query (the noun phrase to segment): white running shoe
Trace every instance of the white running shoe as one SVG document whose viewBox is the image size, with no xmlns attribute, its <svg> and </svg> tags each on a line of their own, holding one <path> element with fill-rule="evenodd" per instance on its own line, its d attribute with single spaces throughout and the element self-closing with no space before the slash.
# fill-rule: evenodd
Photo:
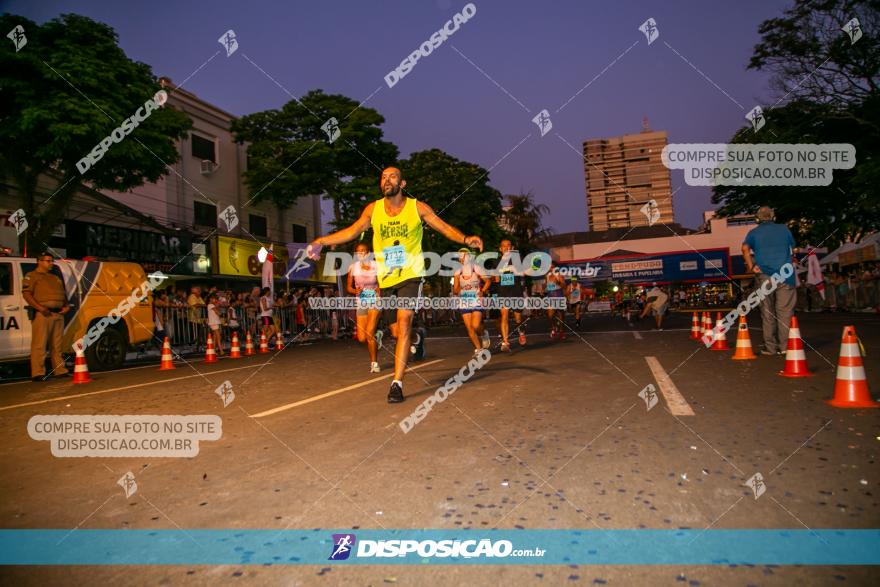
<svg viewBox="0 0 880 587">
<path fill-rule="evenodd" d="M 373 373 L 378 373 L 380 372 L 380 368 L 378 362 L 371 362 L 370 372 Z"/>
<path fill-rule="evenodd" d="M 487 330 L 484 330 L 482 337 L 482 349 L 486 349 L 490 348 L 491 344 L 491 340 L 489 334 Z"/>
</svg>

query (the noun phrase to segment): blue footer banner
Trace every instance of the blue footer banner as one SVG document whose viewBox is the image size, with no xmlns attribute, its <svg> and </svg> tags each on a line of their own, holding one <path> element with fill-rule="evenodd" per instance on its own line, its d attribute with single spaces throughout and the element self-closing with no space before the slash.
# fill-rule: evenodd
<svg viewBox="0 0 880 587">
<path fill-rule="evenodd" d="M 446 530 L 279 530 L 257 529 L 242 530 L 198 529 L 158 530 L 0 530 L 0 565 L 222 565 L 406 564 L 671 565 L 880 565 L 880 530 L 801 530 L 797 529 L 699 530 L 500 530 L 478 531 Z"/>
</svg>

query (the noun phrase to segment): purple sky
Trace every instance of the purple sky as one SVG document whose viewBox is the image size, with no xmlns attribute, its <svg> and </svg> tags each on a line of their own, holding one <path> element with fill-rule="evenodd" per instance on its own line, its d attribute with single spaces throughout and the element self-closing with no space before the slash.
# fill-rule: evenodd
<svg viewBox="0 0 880 587">
<path fill-rule="evenodd" d="M 762 20 L 780 15 L 791 2 L 756 0 L 737 2 L 571 2 L 476 1 L 477 14 L 390 90 L 382 78 L 466 4 L 463 0 L 310 2 L 290 1 L 132 2 L 79 0 L 75 1 L 5 1 L 4 10 L 42 22 L 65 12 L 79 13 L 113 26 L 128 57 L 151 64 L 154 72 L 181 83 L 220 48 L 217 39 L 229 28 L 236 32 L 240 47 L 231 57 L 218 56 L 186 82 L 185 88 L 237 116 L 283 105 L 290 97 L 244 56 L 296 96 L 316 87 L 361 101 L 377 91 L 367 104 L 386 116 L 385 137 L 399 146 L 402 156 L 434 146 L 489 169 L 491 184 L 505 194 L 529 190 L 552 210 L 547 222 L 557 233 L 587 229 L 582 140 L 638 132 L 646 115 L 652 129 L 668 131 L 671 142 L 726 142 L 745 122 L 744 115 L 753 105 L 775 103 L 766 74 L 745 70 Z M 692 228 L 700 224 L 703 211 L 712 208 L 709 189 L 684 186 L 674 196 L 676 221 Z M 656 20 L 661 36 L 649 46 L 637 27 L 650 16 Z M 543 139 L 531 119 L 543 108 L 550 112 L 553 128 Z M 679 170 L 672 173 L 673 190 L 685 184 Z M 589 83 L 588 87 L 558 112 L 571 97 Z"/>
</svg>

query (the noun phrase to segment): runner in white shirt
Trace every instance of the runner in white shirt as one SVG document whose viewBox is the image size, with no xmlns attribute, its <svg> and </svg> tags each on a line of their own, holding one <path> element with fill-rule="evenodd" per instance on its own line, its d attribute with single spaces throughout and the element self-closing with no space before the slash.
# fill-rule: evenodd
<svg viewBox="0 0 880 587">
<path fill-rule="evenodd" d="M 261 320 L 261 325 L 262 333 L 266 335 L 267 339 L 271 339 L 274 334 L 275 330 L 273 318 L 273 311 L 274 301 L 269 287 L 264 287 L 261 291 L 259 303 L 259 308 Z"/>
</svg>

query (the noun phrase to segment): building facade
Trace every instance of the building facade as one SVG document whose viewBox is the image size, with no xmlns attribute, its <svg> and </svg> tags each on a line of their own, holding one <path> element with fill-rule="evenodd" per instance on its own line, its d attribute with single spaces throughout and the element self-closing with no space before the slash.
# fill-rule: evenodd
<svg viewBox="0 0 880 587">
<path fill-rule="evenodd" d="M 586 140 L 583 144 L 589 230 L 595 231 L 674 222 L 670 173 L 661 160 L 661 151 L 667 143 L 667 133 L 663 131 L 651 131 L 646 129 L 637 134 L 629 134 L 618 137 Z M 642 210 L 652 199 L 656 204 L 652 218 Z"/>
<path fill-rule="evenodd" d="M 125 193 L 110 193 L 114 198 L 155 218 L 169 227 L 192 230 L 198 233 L 236 236 L 245 239 L 279 243 L 296 242 L 309 242 L 321 234 L 320 196 L 300 198 L 292 208 L 280 210 L 269 202 L 254 203 L 242 176 L 247 167 L 247 145 L 234 142 L 230 127 L 236 117 L 212 105 L 183 89 L 175 89 L 169 95 L 166 105 L 184 112 L 193 122 L 193 127 L 186 137 L 178 141 L 179 160 L 171 166 L 171 172 L 157 182 L 144 185 Z M 236 209 L 238 225 L 230 229 L 218 216 L 231 205 Z M 173 89 L 171 79 L 161 78 L 162 87 Z"/>
</svg>

